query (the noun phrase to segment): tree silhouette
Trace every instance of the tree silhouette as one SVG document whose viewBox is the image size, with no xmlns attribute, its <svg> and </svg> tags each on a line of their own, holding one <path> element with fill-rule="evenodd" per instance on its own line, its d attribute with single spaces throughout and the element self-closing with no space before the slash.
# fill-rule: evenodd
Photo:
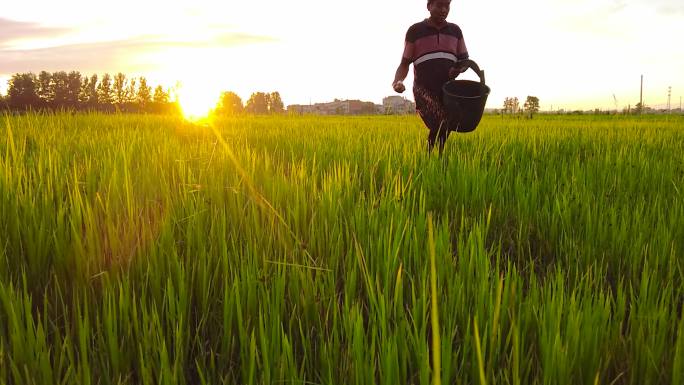
<svg viewBox="0 0 684 385">
<path fill-rule="evenodd" d="M 251 95 L 245 106 L 245 110 L 250 113 L 255 114 L 267 114 L 269 111 L 269 95 L 263 92 L 256 92 Z"/>
<path fill-rule="evenodd" d="M 242 113 L 244 110 L 242 99 L 235 93 L 230 91 L 227 91 L 222 93 L 215 111 L 216 115 L 233 115 Z"/>
<path fill-rule="evenodd" d="M 83 91 L 82 99 L 87 109 L 95 109 L 99 106 L 98 83 L 98 78 L 97 74 L 93 74 L 90 78 L 84 77 L 83 85 L 82 89 Z"/>
<path fill-rule="evenodd" d="M 271 103 L 271 94 L 269 93 L 263 93 L 263 97 L 265 101 L 266 107 L 266 111 L 263 113 L 267 114 L 270 113 Z"/>
<path fill-rule="evenodd" d="M 246 104 L 244 110 L 249 113 L 256 114 L 279 114 L 284 113 L 284 105 L 278 91 L 269 93 L 257 92 L 252 94 Z"/>
<path fill-rule="evenodd" d="M 276 91 L 271 93 L 269 99 L 269 113 L 276 114 L 280 114 L 284 113 L 284 105 L 281 99 L 280 93 Z"/>
<path fill-rule="evenodd" d="M 126 102 L 129 103 L 135 103 L 137 94 L 136 89 L 136 84 L 137 82 L 135 78 L 131 78 L 128 83 L 128 87 L 126 89 Z"/>
<path fill-rule="evenodd" d="M 136 100 L 139 106 L 144 110 L 147 105 L 151 102 L 152 98 L 151 91 L 151 87 L 147 85 L 147 81 L 145 77 L 139 77 L 139 84 L 137 92 Z"/>
<path fill-rule="evenodd" d="M 88 89 L 90 86 L 90 80 L 91 79 L 86 76 L 84 76 L 82 81 L 81 84 L 81 88 L 79 92 L 78 99 L 79 106 L 83 107 L 87 107 L 88 103 Z"/>
<path fill-rule="evenodd" d="M 168 93 L 164 91 L 163 87 L 160 85 L 155 88 L 153 98 L 153 102 L 158 103 L 168 103 L 169 101 L 169 95 Z"/>
<path fill-rule="evenodd" d="M 50 108 L 54 100 L 54 88 L 52 85 L 52 74 L 46 71 L 41 71 L 38 76 L 37 92 L 41 102 L 41 107 L 46 108 Z"/>
<path fill-rule="evenodd" d="M 539 98 L 534 96 L 527 96 L 527 98 L 524 104 L 524 108 L 525 112 L 527 112 L 529 117 L 532 118 L 534 114 L 538 112 L 540 107 L 539 102 Z"/>
<path fill-rule="evenodd" d="M 154 113 L 158 113 L 171 112 L 173 104 L 169 102 L 169 93 L 165 91 L 161 85 L 158 85 L 154 90 L 152 101 L 145 109 L 145 111 Z"/>
<path fill-rule="evenodd" d="M 503 109 L 504 113 L 513 113 L 513 98 L 507 97 L 506 96 L 504 103 L 504 107 Z"/>
<path fill-rule="evenodd" d="M 65 107 L 67 103 L 67 96 L 68 74 L 64 71 L 59 71 L 52 74 L 52 80 L 51 84 L 53 96 L 53 108 L 61 109 Z"/>
<path fill-rule="evenodd" d="M 20 110 L 24 110 L 30 108 L 38 108 L 40 105 L 40 100 L 37 93 L 37 79 L 34 73 L 24 73 L 20 74 L 14 74 L 9 81 L 8 94 L 8 101 L 10 108 L 15 108 Z"/>
<path fill-rule="evenodd" d="M 641 115 L 644 109 L 644 107 L 641 102 L 640 102 L 635 105 L 635 113 Z"/>
<path fill-rule="evenodd" d="M 82 80 L 81 84 L 81 88 L 79 92 L 78 98 L 79 106 L 83 106 L 87 105 L 88 99 L 88 89 L 90 86 L 90 80 L 91 79 L 86 76 Z"/>
<path fill-rule="evenodd" d="M 81 74 L 77 71 L 72 71 L 67 74 L 66 90 L 65 94 L 66 96 L 65 100 L 67 108 L 72 109 L 77 109 L 79 105 L 79 94 L 81 90 L 82 86 L 82 78 Z"/>
<path fill-rule="evenodd" d="M 118 105 L 119 109 L 126 101 L 126 76 L 122 73 L 118 72 L 114 77 L 113 86 L 113 102 Z"/>
<path fill-rule="evenodd" d="M 103 105 L 105 109 L 109 109 L 114 99 L 114 95 L 112 87 L 112 81 L 111 76 L 107 73 L 105 73 L 97 87 L 97 95 L 99 104 Z"/>
<path fill-rule="evenodd" d="M 504 103 L 503 113 L 509 112 L 508 113 L 514 114 L 518 112 L 520 108 L 519 101 L 517 97 L 506 97 Z"/>
</svg>

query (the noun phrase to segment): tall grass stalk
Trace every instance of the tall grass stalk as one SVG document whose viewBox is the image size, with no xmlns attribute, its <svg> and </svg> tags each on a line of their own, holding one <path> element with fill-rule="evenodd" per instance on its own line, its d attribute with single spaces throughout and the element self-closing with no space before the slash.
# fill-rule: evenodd
<svg viewBox="0 0 684 385">
<path fill-rule="evenodd" d="M 433 226 L 433 218 L 431 213 L 428 213 L 428 240 L 430 260 L 430 296 L 431 300 L 430 311 L 430 315 L 432 331 L 432 339 L 433 385 L 441 385 L 441 361 L 440 350 L 441 344 L 439 318 L 437 282 L 437 271 L 435 259 L 435 246 Z"/>
</svg>

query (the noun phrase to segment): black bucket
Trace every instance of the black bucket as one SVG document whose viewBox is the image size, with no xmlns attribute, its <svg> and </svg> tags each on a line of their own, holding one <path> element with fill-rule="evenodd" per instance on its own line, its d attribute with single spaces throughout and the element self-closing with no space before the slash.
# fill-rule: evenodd
<svg viewBox="0 0 684 385">
<path fill-rule="evenodd" d="M 464 133 L 473 131 L 478 126 L 483 114 L 487 98 L 490 92 L 490 88 L 485 83 L 485 78 L 484 71 L 480 70 L 478 65 L 472 60 L 459 61 L 458 64 L 472 69 L 480 77 L 480 82 L 468 80 L 451 80 L 444 84 L 443 89 L 443 103 L 448 114 L 448 119 L 447 121 L 449 130 Z"/>
</svg>

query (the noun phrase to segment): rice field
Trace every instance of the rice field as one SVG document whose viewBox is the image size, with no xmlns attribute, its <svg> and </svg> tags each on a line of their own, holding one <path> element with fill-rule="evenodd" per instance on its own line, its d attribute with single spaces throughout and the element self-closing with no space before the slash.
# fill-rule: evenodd
<svg viewBox="0 0 684 385">
<path fill-rule="evenodd" d="M 0 384 L 658 384 L 684 384 L 684 117 L 538 116 L 531 120 L 486 116 L 475 133 L 450 136 L 443 157 L 425 152 L 426 131 L 417 117 L 241 117 L 192 124 L 173 117 L 102 115 L 33 115 L 0 118 Z"/>
</svg>

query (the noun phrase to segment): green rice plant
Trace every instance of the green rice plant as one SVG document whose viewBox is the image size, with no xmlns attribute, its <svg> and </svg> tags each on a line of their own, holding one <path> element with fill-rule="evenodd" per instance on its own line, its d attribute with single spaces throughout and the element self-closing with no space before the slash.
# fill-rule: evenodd
<svg viewBox="0 0 684 385">
<path fill-rule="evenodd" d="M 140 115 L 24 115 L 0 119 L 0 383 L 201 384 L 372 384 L 489 383 L 513 384 L 580 383 L 635 384 L 680 383 L 684 377 L 682 304 L 684 277 L 680 255 L 684 254 L 684 159 L 684 121 L 681 117 L 539 116 L 532 120 L 486 115 L 476 133 L 452 136 L 442 157 L 424 152 L 425 130 L 418 118 L 389 116 L 349 117 L 292 116 L 232 117 L 192 124 L 175 117 Z"/>
</svg>

